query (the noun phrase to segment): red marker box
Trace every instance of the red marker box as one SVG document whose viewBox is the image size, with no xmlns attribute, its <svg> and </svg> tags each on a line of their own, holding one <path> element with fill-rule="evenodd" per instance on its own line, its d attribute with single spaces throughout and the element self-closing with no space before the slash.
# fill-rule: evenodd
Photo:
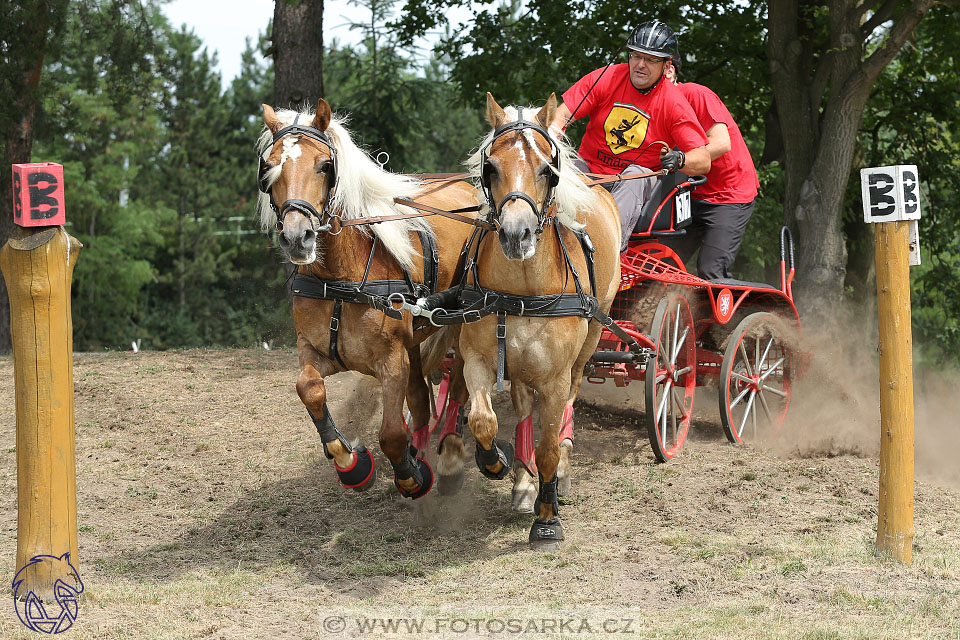
<svg viewBox="0 0 960 640">
<path fill-rule="evenodd" d="M 25 227 L 64 225 L 65 221 L 63 166 L 56 163 L 25 163 L 12 165 L 12 171 L 14 219 L 15 224 Z"/>
</svg>

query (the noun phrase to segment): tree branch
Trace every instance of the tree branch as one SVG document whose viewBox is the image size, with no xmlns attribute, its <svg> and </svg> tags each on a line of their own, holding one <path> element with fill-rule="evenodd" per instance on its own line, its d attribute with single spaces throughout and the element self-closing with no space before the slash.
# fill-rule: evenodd
<svg viewBox="0 0 960 640">
<path fill-rule="evenodd" d="M 897 0 L 885 0 L 884 4 L 862 25 L 860 29 L 864 38 L 868 38 L 875 28 L 890 19 L 898 2 Z M 861 7 L 859 12 L 863 15 L 867 9 L 866 4 Z"/>
<path fill-rule="evenodd" d="M 860 67 L 860 73 L 862 73 L 869 84 L 873 84 L 883 69 L 896 55 L 922 19 L 934 4 L 936 0 L 913 0 L 896 20 L 884 43 L 866 59 Z"/>
</svg>

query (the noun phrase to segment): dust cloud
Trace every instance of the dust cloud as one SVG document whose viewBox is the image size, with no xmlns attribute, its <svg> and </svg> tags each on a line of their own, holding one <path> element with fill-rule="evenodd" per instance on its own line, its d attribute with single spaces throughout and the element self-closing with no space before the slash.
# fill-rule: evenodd
<svg viewBox="0 0 960 640">
<path fill-rule="evenodd" d="M 806 353 L 807 366 L 796 382 L 786 426 L 772 447 L 779 455 L 795 457 L 830 457 L 840 455 L 879 457 L 880 442 L 879 369 L 877 315 L 875 307 L 846 312 L 832 330 L 813 333 L 806 328 L 801 349 Z M 932 363 L 920 363 L 915 355 L 914 362 L 915 451 L 915 474 L 917 479 L 952 488 L 960 488 L 960 392 L 960 370 L 942 367 Z"/>
</svg>

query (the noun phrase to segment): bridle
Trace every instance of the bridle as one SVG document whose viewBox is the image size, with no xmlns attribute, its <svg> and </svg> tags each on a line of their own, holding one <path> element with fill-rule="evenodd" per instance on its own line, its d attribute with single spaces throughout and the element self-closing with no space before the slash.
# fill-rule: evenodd
<svg viewBox="0 0 960 640">
<path fill-rule="evenodd" d="M 552 217 L 548 215 L 553 204 L 555 189 L 559 182 L 561 152 L 557 144 L 543 127 L 533 122 L 522 119 L 522 110 L 515 121 L 502 125 L 494 130 L 491 140 L 481 151 L 481 170 L 480 185 L 489 207 L 486 221 L 499 228 L 503 205 L 509 201 L 522 200 L 529 205 L 539 220 L 536 232 L 538 239 L 544 227 Z M 551 149 L 551 164 L 553 168 L 548 179 L 548 188 L 541 207 L 528 194 L 518 191 L 508 192 L 498 204 L 494 202 L 491 187 L 492 174 L 494 169 L 489 159 L 489 151 L 496 140 L 501 136 L 512 131 L 520 131 L 530 129 L 538 133 L 546 139 Z"/>
<path fill-rule="evenodd" d="M 272 193 L 272 187 L 266 184 L 266 174 L 269 168 L 263 155 L 259 156 L 258 187 L 261 192 L 269 196 L 269 204 L 277 219 L 276 230 L 282 232 L 284 215 L 291 210 L 298 211 L 310 219 L 315 231 L 333 228 L 329 219 L 340 217 L 330 213 L 329 209 L 333 194 L 338 184 L 337 150 L 330 141 L 326 133 L 312 126 L 298 124 L 299 113 L 292 124 L 279 130 L 274 134 L 270 149 L 280 140 L 288 135 L 300 135 L 319 141 L 328 148 L 330 156 L 330 165 L 327 171 L 328 189 L 321 213 L 308 201 L 300 199 L 288 199 L 278 207 Z M 324 219 L 328 220 L 324 226 Z"/>
</svg>

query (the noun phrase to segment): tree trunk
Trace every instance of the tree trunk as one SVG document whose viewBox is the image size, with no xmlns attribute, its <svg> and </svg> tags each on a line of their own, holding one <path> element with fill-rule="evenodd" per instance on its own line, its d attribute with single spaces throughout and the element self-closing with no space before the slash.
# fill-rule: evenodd
<svg viewBox="0 0 960 640">
<path fill-rule="evenodd" d="M 37 102 L 36 95 L 36 86 L 39 81 L 43 58 L 34 60 L 33 72 L 25 76 L 21 94 L 12 97 L 17 115 L 16 121 L 4 131 L 4 151 L 0 176 L 0 246 L 6 243 L 7 239 L 12 236 L 14 230 L 11 180 L 12 174 L 11 164 L 30 162 L 33 139 L 33 125 Z M 10 328 L 10 311 L 6 283 L 0 277 L 0 353 L 9 353 L 12 347 Z"/>
<path fill-rule="evenodd" d="M 272 50 L 275 77 L 274 88 L 274 107 L 315 109 L 319 99 L 323 95 L 323 0 L 299 0 L 294 6 L 283 0 L 276 0 L 272 36 Z"/>
<path fill-rule="evenodd" d="M 815 327 L 834 314 L 843 297 L 847 255 L 841 222 L 841 209 L 856 145 L 858 130 L 871 86 L 932 4 L 934 0 L 915 0 L 897 16 L 892 15 L 896 3 L 877 3 L 868 21 L 865 5 L 857 0 L 832 0 L 828 3 L 829 42 L 819 50 L 797 0 L 785 0 L 769 3 L 769 33 L 768 48 L 773 92 L 783 139 L 786 182 L 783 221 L 797 232 L 797 279 L 793 288 L 798 306 Z M 880 23 L 893 21 L 883 45 L 864 58 L 864 41 Z"/>
</svg>

